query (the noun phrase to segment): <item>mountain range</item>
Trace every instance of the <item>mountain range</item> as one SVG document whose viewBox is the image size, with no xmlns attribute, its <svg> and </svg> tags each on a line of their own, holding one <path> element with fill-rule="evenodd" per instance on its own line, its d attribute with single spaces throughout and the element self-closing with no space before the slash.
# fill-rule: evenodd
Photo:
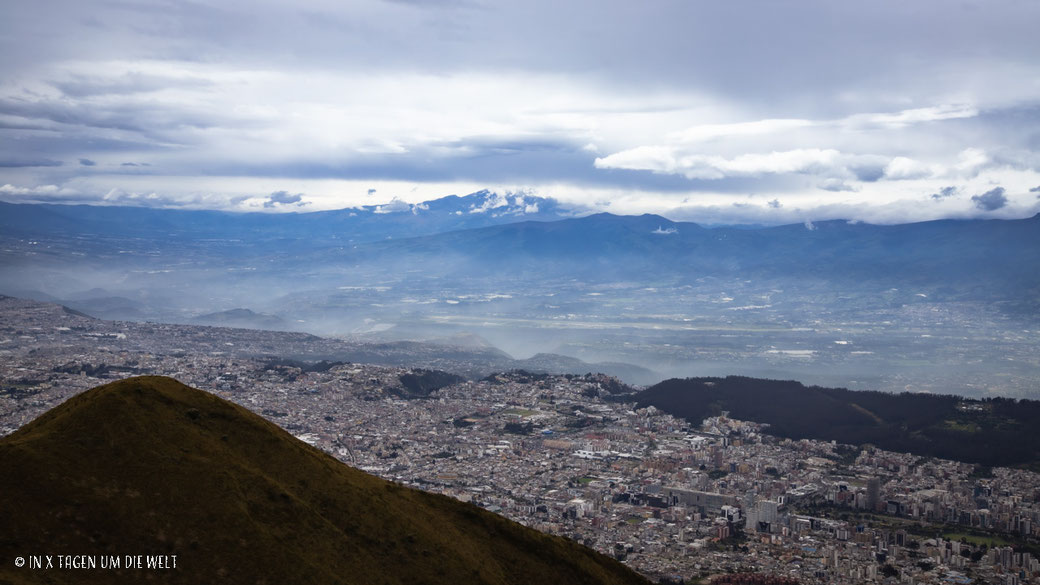
<svg viewBox="0 0 1040 585">
<path fill-rule="evenodd" d="M 312 245 L 323 243 L 356 243 L 390 238 L 423 235 L 530 220 L 551 221 L 580 214 L 581 210 L 566 207 L 554 199 L 520 193 L 500 194 L 485 190 L 462 196 L 453 195 L 417 204 L 409 204 L 397 199 L 386 204 L 361 206 L 328 211 L 306 212 L 235 212 L 149 208 L 145 207 L 0 203 L 0 232 L 13 235 L 108 236 L 116 235 L 162 241 L 189 239 L 247 240 L 254 243 L 304 238 Z"/>
<path fill-rule="evenodd" d="M 674 222 L 656 215 L 619 216 L 603 213 L 551 222 L 528 221 L 434 235 L 372 243 L 350 250 L 316 250 L 316 259 L 351 262 L 441 258 L 474 261 L 490 272 L 535 271 L 557 276 L 576 273 L 599 282 L 651 276 L 689 281 L 705 277 L 789 277 L 886 285 L 987 285 L 1018 291 L 1040 285 L 1040 273 L 1022 269 L 1040 263 L 1040 215 L 1020 220 L 949 220 L 887 226 L 835 221 L 762 228 L 705 228 L 694 223 Z"/>
<path fill-rule="evenodd" d="M 946 220 L 897 225 L 874 225 L 836 220 L 774 227 L 706 227 L 653 215 L 619 216 L 603 213 L 580 216 L 551 199 L 522 195 L 500 195 L 484 191 L 461 197 L 452 196 L 419 204 L 401 203 L 309 213 L 238 213 L 121 207 L 0 204 L 0 231 L 7 240 L 34 238 L 39 251 L 33 260 L 14 253 L 3 259 L 3 265 L 58 267 L 72 262 L 101 269 L 103 265 L 143 270 L 169 263 L 161 259 L 175 253 L 199 268 L 221 268 L 246 261 L 257 263 L 251 275 L 255 278 L 290 269 L 319 287 L 345 267 L 418 276 L 555 278 L 571 275 L 600 282 L 652 277 L 676 278 L 683 282 L 706 277 L 796 278 L 886 286 L 954 287 L 960 293 L 1005 291 L 1017 297 L 1040 286 L 1040 273 L 1022 268 L 1040 263 L 1040 215 L 1022 220 Z"/>
</svg>

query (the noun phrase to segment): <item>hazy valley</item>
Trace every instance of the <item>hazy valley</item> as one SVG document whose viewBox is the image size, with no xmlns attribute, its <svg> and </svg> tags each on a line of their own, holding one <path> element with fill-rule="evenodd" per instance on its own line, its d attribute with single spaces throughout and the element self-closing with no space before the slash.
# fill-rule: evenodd
<svg viewBox="0 0 1040 585">
<path fill-rule="evenodd" d="M 368 343 L 455 339 L 497 348 L 518 359 L 553 353 L 587 362 L 632 364 L 646 370 L 613 371 L 632 383 L 651 383 L 667 377 L 740 374 L 851 388 L 990 396 L 1037 397 L 1040 276 L 1031 266 L 1040 265 L 1039 219 L 946 221 L 890 226 L 828 222 L 780 227 L 708 228 L 652 216 L 565 216 L 576 213 L 548 199 L 480 193 L 394 209 L 367 208 L 306 214 L 255 214 L 50 206 L 8 206 L 0 259 L 0 284 L 6 294 L 59 302 L 97 317 L 302 331 Z"/>
</svg>

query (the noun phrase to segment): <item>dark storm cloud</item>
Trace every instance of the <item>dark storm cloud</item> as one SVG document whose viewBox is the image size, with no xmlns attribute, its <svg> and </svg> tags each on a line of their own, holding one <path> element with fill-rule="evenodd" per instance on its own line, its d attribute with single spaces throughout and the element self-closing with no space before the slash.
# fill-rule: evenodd
<svg viewBox="0 0 1040 585">
<path fill-rule="evenodd" d="M 457 152 L 462 155 L 482 156 L 488 154 L 506 154 L 538 151 L 547 152 L 570 153 L 580 150 L 578 145 L 572 141 L 562 140 L 554 140 L 547 138 L 511 138 L 499 136 L 466 136 L 455 140 L 429 143 L 433 147 L 445 148 Z"/>
<path fill-rule="evenodd" d="M 285 191 L 272 192 L 263 205 L 264 208 L 273 208 L 284 205 L 293 205 L 300 206 L 307 205 L 306 201 L 302 203 L 303 193 L 291 194 Z"/>
<path fill-rule="evenodd" d="M 217 161 L 211 166 L 201 167 L 209 174 L 240 176 L 262 176 L 319 179 L 399 179 L 421 182 L 470 180 L 475 181 L 521 181 L 535 177 L 593 183 L 603 180 L 602 174 L 592 168 L 593 155 L 566 141 L 516 139 L 505 137 L 474 137 L 450 141 L 410 145 L 406 153 L 348 153 L 333 163 L 303 159 L 270 164 L 256 165 L 249 163 L 228 165 Z M 648 180 L 666 184 L 678 182 L 666 177 L 651 178 L 647 172 Z"/>
<path fill-rule="evenodd" d="M 525 183 L 533 180 L 560 182 L 582 186 L 649 190 L 671 193 L 707 191 L 738 194 L 767 191 L 784 192 L 799 188 L 804 181 L 796 177 L 732 177 L 716 180 L 690 179 L 680 175 L 671 175 L 642 170 L 612 169 L 595 169 L 593 163 L 594 155 L 578 149 L 567 150 L 545 149 L 526 150 L 499 145 L 488 147 L 484 144 L 480 148 L 460 149 L 447 153 L 419 148 L 407 153 L 356 155 L 337 163 L 316 162 L 304 160 L 260 165 L 250 164 L 225 164 L 199 165 L 206 175 L 255 176 L 306 179 L 342 179 L 403 180 L 417 182 L 439 182 L 462 181 L 485 184 L 503 182 Z"/>
<path fill-rule="evenodd" d="M 862 165 L 850 167 L 850 169 L 854 174 L 858 180 L 865 182 L 875 182 L 881 179 L 885 174 L 885 165 Z"/>
<path fill-rule="evenodd" d="M 994 211 L 1002 208 L 1006 206 L 1008 202 L 1004 187 L 997 187 L 980 195 L 976 195 L 971 198 L 977 208 L 986 211 Z"/>
<path fill-rule="evenodd" d="M 957 188 L 953 186 L 948 186 L 940 189 L 938 193 L 935 193 L 930 196 L 933 200 L 940 201 L 944 199 L 948 198 L 956 194 Z"/>
<path fill-rule="evenodd" d="M 15 122 L 3 120 L 0 120 L 0 130 L 33 130 L 44 131 L 53 130 L 53 128 L 45 124 L 22 122 Z"/>
<path fill-rule="evenodd" d="M 85 158 L 80 158 L 79 161 L 80 165 L 85 166 L 95 166 L 96 162 L 92 160 Z"/>
<path fill-rule="evenodd" d="M 146 100 L 132 103 L 114 103 L 106 105 L 60 99 L 43 99 L 29 100 L 17 98 L 0 99 L 0 114 L 34 120 L 43 120 L 58 124 L 108 130 L 117 130 L 140 134 L 155 139 L 170 141 L 172 136 L 191 129 L 206 129 L 230 125 L 227 117 L 217 112 L 210 112 L 187 106 L 179 106 Z"/>
<path fill-rule="evenodd" d="M 988 2 L 983 6 L 970 1 L 956 4 L 930 0 L 910 4 L 893 2 L 845 3 L 820 0 L 786 3 L 759 0 L 737 3 L 664 0 L 650 6 L 617 0 L 575 0 L 564 9 L 548 0 L 483 4 L 474 1 L 402 2 L 353 2 L 345 5 L 269 4 L 247 10 L 197 3 L 21 3 L 4 11 L 9 29 L 19 34 L 0 36 L 0 48 L 18 70 L 56 59 L 123 59 L 128 53 L 150 58 L 236 62 L 243 65 L 369 68 L 374 71 L 397 69 L 442 72 L 503 69 L 573 73 L 616 81 L 632 90 L 643 82 L 698 88 L 760 104 L 779 101 L 797 105 L 799 96 L 858 88 L 875 95 L 879 80 L 925 88 L 930 80 L 920 79 L 920 63 L 931 63 L 938 73 L 947 65 L 974 67 L 971 58 L 982 54 L 1004 62 L 1022 62 L 1037 52 L 1033 25 L 1040 17 L 1035 3 Z M 143 75 L 120 83 L 64 82 L 64 89 L 84 96 L 99 91 L 134 91 L 160 83 Z M 46 38 L 45 46 L 24 40 Z"/>
<path fill-rule="evenodd" d="M 72 128 L 60 131 L 44 128 L 40 129 L 48 131 L 18 133 L 16 138 L 8 138 L 9 134 L 0 131 L 0 158 L 18 159 L 29 156 L 25 153 L 39 153 L 40 158 L 56 159 L 77 160 L 82 157 L 97 161 L 102 154 L 117 153 L 132 153 L 135 157 L 145 152 L 151 153 L 168 152 L 172 148 L 170 143 L 152 141 L 142 135 L 119 132 L 100 132 L 87 128 Z"/>
<path fill-rule="evenodd" d="M 91 97 L 103 95 L 125 95 L 152 92 L 170 88 L 202 88 L 214 86 L 213 81 L 196 78 L 174 78 L 143 74 L 136 72 L 128 72 L 114 79 L 92 78 L 79 76 L 69 81 L 56 81 L 52 84 L 67 96 L 76 98 Z"/>
<path fill-rule="evenodd" d="M 435 8 L 439 9 L 448 8 L 471 8 L 479 6 L 467 0 L 383 0 L 392 4 L 397 4 L 426 9 Z"/>
<path fill-rule="evenodd" d="M 834 192 L 852 192 L 856 190 L 855 188 L 840 180 L 828 180 L 819 185 L 818 188 L 824 190 Z"/>
<path fill-rule="evenodd" d="M 63 161 L 52 160 L 48 159 L 0 159 L 0 167 L 5 168 L 36 167 L 58 167 L 64 165 Z"/>
<path fill-rule="evenodd" d="M 70 102 L 62 102 L 58 100 L 48 101 L 41 100 L 33 101 L 17 99 L 1 99 L 0 104 L 0 114 L 35 120 L 44 120 L 61 124 L 138 132 L 143 132 L 146 127 L 138 123 L 137 118 L 128 112 L 109 112 L 102 109 L 92 108 L 85 104 L 78 104 Z"/>
</svg>

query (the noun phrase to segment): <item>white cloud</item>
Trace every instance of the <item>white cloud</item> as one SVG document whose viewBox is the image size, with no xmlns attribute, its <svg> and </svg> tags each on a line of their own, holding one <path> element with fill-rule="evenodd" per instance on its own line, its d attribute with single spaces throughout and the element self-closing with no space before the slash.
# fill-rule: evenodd
<svg viewBox="0 0 1040 585">
<path fill-rule="evenodd" d="M 884 178 L 892 180 L 907 180 L 920 179 L 938 176 L 944 173 L 944 168 L 939 165 L 929 165 L 907 157 L 897 156 L 889 161 L 884 170 Z"/>
<path fill-rule="evenodd" d="M 677 156 L 677 148 L 665 146 L 640 146 L 595 159 L 594 164 L 597 168 L 610 169 L 647 170 L 660 173 L 670 173 L 677 174 L 683 171 L 682 166 Z M 722 174 L 708 178 L 722 178 Z"/>
<path fill-rule="evenodd" d="M 847 177 L 873 181 L 882 178 L 894 180 L 919 179 L 946 173 L 944 165 L 922 162 L 904 155 L 887 155 L 882 152 L 863 152 L 863 148 L 889 149 L 900 142 L 899 137 L 914 139 L 912 126 L 935 122 L 976 117 L 979 112 L 976 107 L 960 105 L 941 105 L 932 107 L 909 109 L 888 113 L 868 113 L 827 120 L 791 119 L 764 119 L 756 121 L 692 126 L 684 130 L 665 134 L 660 144 L 634 146 L 595 159 L 596 168 L 612 168 L 682 175 L 691 179 L 715 180 L 732 177 L 796 173 L 817 174 L 824 178 Z M 774 146 L 771 152 L 754 152 L 764 143 Z M 962 164 L 985 164 L 981 159 L 968 157 L 975 161 Z M 845 147 L 820 147 L 821 142 Z"/>
<path fill-rule="evenodd" d="M 768 119 L 720 124 L 704 124 L 690 127 L 682 131 L 667 133 L 666 138 L 668 144 L 699 142 L 729 138 L 783 134 L 789 136 L 794 132 L 801 130 L 824 129 L 830 133 L 842 131 L 860 132 L 872 129 L 898 130 L 912 125 L 945 120 L 971 118 L 979 115 L 979 110 L 974 106 L 959 104 L 910 109 L 892 112 L 852 114 L 843 118 L 814 120 L 797 118 L 779 119 Z"/>
<path fill-rule="evenodd" d="M 991 160 L 987 153 L 983 150 L 978 148 L 967 148 L 960 152 L 958 156 L 958 161 L 955 166 L 956 170 L 965 175 L 973 175 L 978 173 L 981 169 L 990 164 Z"/>
<path fill-rule="evenodd" d="M 851 160 L 835 149 L 799 149 L 766 153 L 748 153 L 729 159 L 719 156 L 695 154 L 683 154 L 677 147 L 653 146 L 644 146 L 595 159 L 596 168 L 611 169 L 647 170 L 660 173 L 680 174 L 688 178 L 712 180 L 729 177 L 758 176 L 767 174 L 810 173 L 828 176 L 848 173 L 844 166 Z"/>
<path fill-rule="evenodd" d="M 407 212 L 412 210 L 412 206 L 407 202 L 396 197 L 394 197 L 390 202 L 375 207 L 374 213 L 381 214 Z"/>
<path fill-rule="evenodd" d="M 814 125 L 813 121 L 801 119 L 768 119 L 756 121 L 725 124 L 710 124 L 695 126 L 673 134 L 670 138 L 678 142 L 696 142 L 735 136 L 753 136 L 788 131 L 795 129 L 809 127 Z"/>
<path fill-rule="evenodd" d="M 668 211 L 688 200 L 699 209 L 726 209 L 725 213 L 827 214 L 838 197 L 849 204 L 847 212 L 874 218 L 860 207 L 914 201 L 954 185 L 960 195 L 931 200 L 927 211 L 904 209 L 910 218 L 925 213 L 977 213 L 967 197 L 1004 185 L 1009 203 L 992 214 L 1026 213 L 1016 171 L 1036 186 L 1037 159 L 1029 125 L 1011 122 L 1040 104 L 1038 41 L 1034 28 L 1040 4 L 994 0 L 983 10 L 922 0 L 924 8 L 893 3 L 840 3 L 812 0 L 792 5 L 752 0 L 753 10 L 724 3 L 677 3 L 668 10 L 647 11 L 627 2 L 578 0 L 574 10 L 560 12 L 543 0 L 519 3 L 418 3 L 301 1 L 291 6 L 265 0 L 249 4 L 165 3 L 158 5 L 24 3 L 0 20 L 0 51 L 17 57 L 0 62 L 0 159 L 63 162 L 50 167 L 0 168 L 0 195 L 10 200 L 44 200 L 259 209 L 274 191 L 305 192 L 311 209 L 422 200 L 488 188 L 498 192 L 528 189 L 622 212 Z M 123 167 L 128 160 L 151 166 Z"/>
<path fill-rule="evenodd" d="M 60 193 L 61 189 L 56 185 L 44 185 L 33 187 L 17 187 L 11 184 L 5 184 L 0 187 L 0 193 L 7 195 L 16 195 L 20 196 L 33 195 L 52 195 Z"/>
<path fill-rule="evenodd" d="M 759 154 L 755 153 L 741 155 L 729 161 L 716 161 L 715 166 L 724 172 L 741 175 L 746 175 L 813 172 L 817 174 L 827 174 L 840 165 L 843 154 L 833 149 L 797 149 L 788 151 Z"/>
<path fill-rule="evenodd" d="M 506 207 L 510 204 L 507 196 L 496 192 L 492 192 L 484 200 L 481 205 L 472 207 L 469 211 L 470 214 L 483 213 L 504 207 Z"/>
<path fill-rule="evenodd" d="M 943 105 L 903 110 L 892 113 L 880 113 L 858 114 L 846 118 L 837 123 L 853 127 L 875 125 L 895 129 L 903 128 L 910 125 L 915 124 L 954 119 L 971 118 L 979 114 L 979 110 L 971 105 Z"/>
</svg>

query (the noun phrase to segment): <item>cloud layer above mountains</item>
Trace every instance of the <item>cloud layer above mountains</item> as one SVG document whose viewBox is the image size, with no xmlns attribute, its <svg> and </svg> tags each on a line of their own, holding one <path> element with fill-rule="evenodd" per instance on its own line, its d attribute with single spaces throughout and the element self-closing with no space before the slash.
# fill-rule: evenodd
<svg viewBox="0 0 1040 585">
<path fill-rule="evenodd" d="M 484 189 L 529 192 L 596 209 L 622 213 L 655 212 L 697 221 L 772 223 L 841 217 L 886 222 L 952 217 L 1024 217 L 1040 210 L 1034 189 L 1040 182 L 1040 75 L 1039 4 L 1010 0 L 847 3 L 826 1 L 717 3 L 664 0 L 657 2 L 486 2 L 481 0 L 222 3 L 219 7 L 177 0 L 89 3 L 5 3 L 0 13 L 0 197 L 8 201 L 90 202 L 278 211 L 418 201 Z"/>
</svg>

